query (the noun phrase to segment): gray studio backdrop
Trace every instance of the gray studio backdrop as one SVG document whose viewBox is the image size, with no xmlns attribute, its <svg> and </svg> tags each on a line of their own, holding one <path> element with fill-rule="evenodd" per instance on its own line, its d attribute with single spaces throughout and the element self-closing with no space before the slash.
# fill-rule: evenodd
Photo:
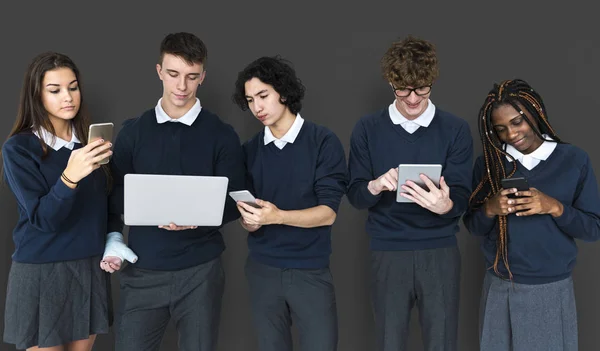
<svg viewBox="0 0 600 351">
<path fill-rule="evenodd" d="M 600 50 L 599 28 L 591 5 L 578 5 L 572 1 L 560 8 L 526 2 L 486 2 L 472 1 L 468 4 L 417 2 L 321 2 L 317 5 L 301 2 L 244 2 L 240 5 L 227 2 L 194 1 L 186 3 L 172 2 L 138 5 L 122 2 L 83 9 L 81 3 L 57 2 L 43 6 L 16 1 L 0 12 L 0 34 L 2 71 L 0 135 L 3 141 L 14 121 L 22 78 L 29 61 L 38 53 L 48 50 L 64 52 L 73 58 L 82 71 L 85 94 L 95 122 L 114 122 L 118 130 L 122 121 L 136 116 L 155 105 L 162 91 L 155 69 L 160 40 L 169 32 L 192 31 L 204 40 L 208 48 L 207 77 L 198 94 L 203 106 L 215 112 L 236 129 L 242 140 L 247 140 L 262 127 L 249 112 L 240 112 L 230 99 L 237 72 L 258 56 L 279 54 L 293 62 L 307 89 L 302 117 L 331 128 L 339 137 L 348 153 L 351 130 L 361 116 L 386 106 L 393 100 L 393 95 L 380 73 L 379 60 L 392 40 L 411 34 L 430 40 L 438 47 L 441 74 L 433 89 L 432 100 L 437 106 L 465 118 L 470 123 L 477 155 L 482 150 L 477 131 L 478 111 L 493 83 L 505 79 L 519 77 L 528 81 L 544 98 L 551 121 L 562 138 L 585 149 L 600 175 L 600 151 L 597 147 L 599 110 L 598 93 Z M 373 351 L 373 324 L 368 292 L 369 241 L 364 230 L 366 212 L 354 210 L 344 197 L 333 231 L 333 250 L 331 266 L 336 288 L 339 319 L 339 351 Z M 237 223 L 230 223 L 223 230 L 227 248 L 223 255 L 226 274 L 226 282 L 218 351 L 257 351 L 251 320 L 243 264 L 247 254 L 246 234 Z M 580 251 L 574 277 L 578 311 L 580 350 L 597 350 L 600 340 L 597 327 L 600 323 L 600 284 L 597 279 L 600 256 L 600 244 L 579 243 Z M 466 232 L 462 225 L 458 235 L 462 259 L 459 341 L 460 350 L 478 350 L 478 307 L 484 267 L 477 240 Z M 13 195 L 3 185 L 0 189 L 0 312 L 3 317 L 5 289 L 13 251 L 12 230 L 17 218 L 17 208 Z M 423 350 L 415 309 L 410 333 L 409 350 Z M 176 350 L 177 335 L 171 324 L 164 338 L 161 350 Z M 113 333 L 98 337 L 94 350 L 113 350 Z M 118 288 L 119 274 L 112 276 L 115 307 L 119 300 Z M 0 343 L 0 350 L 14 350 L 10 345 Z"/>
</svg>

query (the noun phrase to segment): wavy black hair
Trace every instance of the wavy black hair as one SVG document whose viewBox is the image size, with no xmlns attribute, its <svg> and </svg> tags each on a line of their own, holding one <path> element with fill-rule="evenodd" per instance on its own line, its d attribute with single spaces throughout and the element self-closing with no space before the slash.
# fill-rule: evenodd
<svg viewBox="0 0 600 351">
<path fill-rule="evenodd" d="M 280 96 L 280 102 L 288 107 L 291 113 L 295 114 L 299 113 L 302 107 L 302 101 L 306 89 L 298 77 L 290 62 L 278 56 L 272 57 L 261 57 L 252 62 L 241 71 L 239 72 L 235 85 L 235 91 L 232 97 L 233 101 L 244 111 L 248 110 L 248 103 L 246 98 L 245 83 L 253 78 L 257 78 L 262 82 L 266 84 L 271 85 Z"/>
</svg>

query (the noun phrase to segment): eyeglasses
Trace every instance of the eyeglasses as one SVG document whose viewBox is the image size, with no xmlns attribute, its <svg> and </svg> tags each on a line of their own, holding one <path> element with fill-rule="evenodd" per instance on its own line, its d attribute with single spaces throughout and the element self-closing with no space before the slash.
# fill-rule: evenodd
<svg viewBox="0 0 600 351">
<path fill-rule="evenodd" d="M 432 85 L 425 85 L 427 86 L 423 86 L 415 88 L 408 88 L 406 87 L 396 88 L 392 86 L 392 88 L 394 92 L 397 97 L 406 97 L 408 96 L 414 91 L 416 95 L 420 96 L 424 96 L 430 93 Z"/>
</svg>

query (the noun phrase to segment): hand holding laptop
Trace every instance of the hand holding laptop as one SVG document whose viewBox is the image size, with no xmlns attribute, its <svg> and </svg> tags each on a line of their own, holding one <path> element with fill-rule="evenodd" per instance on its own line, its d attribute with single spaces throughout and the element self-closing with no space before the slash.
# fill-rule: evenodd
<svg viewBox="0 0 600 351">
<path fill-rule="evenodd" d="M 158 226 L 159 228 L 171 231 L 177 231 L 191 229 L 195 229 L 198 227 L 196 226 L 177 226 L 176 224 L 172 223 L 168 224 L 170 225 L 160 225 Z"/>
</svg>

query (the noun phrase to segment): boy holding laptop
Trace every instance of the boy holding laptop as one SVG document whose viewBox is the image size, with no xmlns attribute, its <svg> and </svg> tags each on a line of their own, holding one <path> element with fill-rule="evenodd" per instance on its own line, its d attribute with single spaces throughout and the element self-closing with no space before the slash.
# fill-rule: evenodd
<svg viewBox="0 0 600 351">
<path fill-rule="evenodd" d="M 376 326 L 376 351 L 405 350 L 411 310 L 415 303 L 418 307 L 426 350 L 456 350 L 460 273 L 460 256 L 455 235 L 458 230 L 458 220 L 465 210 L 470 196 L 472 157 L 472 139 L 467 122 L 449 113 L 436 108 L 430 100 L 431 88 L 438 74 L 438 65 L 434 46 L 426 41 L 410 37 L 402 41 L 393 43 L 384 56 L 382 62 L 383 74 L 395 95 L 394 101 L 386 108 L 360 119 L 353 130 L 349 158 L 350 185 L 347 196 L 353 207 L 370 210 L 366 226 L 371 239 L 372 261 L 372 297 Z M 426 188 L 419 187 L 414 181 L 401 182 L 398 190 L 398 164 L 440 164 L 443 168 L 439 189 L 424 175 L 420 176 Z M 399 189 L 403 198 L 411 199 L 412 203 L 398 203 L 396 196 Z"/>
<path fill-rule="evenodd" d="M 116 335 L 116 350 L 158 350 L 169 320 L 173 319 L 179 335 L 179 349 L 184 350 L 212 351 L 216 349 L 221 302 L 224 286 L 224 276 L 220 258 L 225 245 L 218 227 L 179 226 L 175 223 L 164 223 L 163 226 L 131 226 L 129 233 L 129 246 L 139 257 L 135 265 L 128 265 L 120 274 L 121 290 Z M 201 105 L 195 93 L 205 78 L 206 47 L 198 37 L 189 33 L 168 34 L 161 43 L 159 62 L 156 66 L 158 75 L 163 84 L 163 94 L 156 106 L 136 118 L 125 121 L 115 142 L 111 168 L 114 180 L 114 189 L 111 196 L 110 213 L 115 216 L 123 215 L 123 188 L 124 176 L 129 173 L 175 175 L 222 176 L 229 178 L 228 190 L 238 190 L 244 187 L 244 163 L 239 138 L 233 128 Z M 223 219 L 223 225 L 239 217 L 234 201 L 227 198 Z M 116 260 L 118 264 L 124 257 L 108 257 L 105 253 L 106 270 L 111 271 L 119 267 L 110 264 Z M 111 233 L 121 242 L 122 238 L 119 233 Z M 123 228 L 111 228 L 118 232 Z"/>
</svg>

